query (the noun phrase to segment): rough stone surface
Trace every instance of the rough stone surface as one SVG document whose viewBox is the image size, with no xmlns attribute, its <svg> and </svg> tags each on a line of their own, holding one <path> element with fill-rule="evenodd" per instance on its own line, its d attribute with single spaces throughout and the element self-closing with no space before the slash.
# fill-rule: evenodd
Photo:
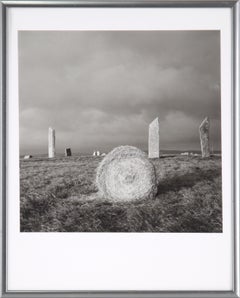
<svg viewBox="0 0 240 298">
<path fill-rule="evenodd" d="M 148 151 L 148 157 L 151 158 L 159 158 L 160 156 L 160 148 L 159 129 L 159 121 L 158 117 L 152 121 L 149 126 Z"/>
<path fill-rule="evenodd" d="M 205 158 L 210 156 L 210 152 L 209 137 L 210 122 L 209 117 L 206 117 L 202 122 L 199 128 L 200 138 L 200 143 L 201 147 L 202 157 Z"/>
<path fill-rule="evenodd" d="M 97 169 L 96 182 L 98 188 L 101 196 L 111 201 L 122 202 L 154 198 L 157 192 L 157 184 L 156 180 L 155 169 L 153 165 L 149 160 L 144 152 L 135 147 L 129 146 L 121 146 L 114 149 L 103 158 Z"/>
<path fill-rule="evenodd" d="M 71 149 L 72 148 L 66 148 L 65 151 L 65 155 L 66 157 L 71 156 L 72 156 Z"/>
<path fill-rule="evenodd" d="M 48 136 L 48 157 L 50 158 L 54 158 L 55 156 L 55 129 L 51 128 L 52 127 L 49 127 Z"/>
</svg>

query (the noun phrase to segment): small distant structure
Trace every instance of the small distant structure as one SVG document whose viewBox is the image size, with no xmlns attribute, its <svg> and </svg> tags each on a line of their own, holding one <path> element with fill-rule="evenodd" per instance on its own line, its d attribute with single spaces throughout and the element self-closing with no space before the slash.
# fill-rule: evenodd
<svg viewBox="0 0 240 298">
<path fill-rule="evenodd" d="M 210 157 L 210 149 L 209 138 L 210 122 L 209 117 L 206 117 L 202 122 L 200 126 L 199 127 L 200 139 L 200 143 L 201 147 L 202 157 L 205 158 Z"/>
<path fill-rule="evenodd" d="M 190 155 L 193 156 L 198 156 L 199 154 L 191 152 L 190 151 Z"/>
<path fill-rule="evenodd" d="M 101 155 L 100 151 L 94 151 L 93 154 L 93 156 L 100 156 Z"/>
<path fill-rule="evenodd" d="M 198 154 L 197 153 L 189 152 L 184 152 L 179 155 L 188 156 L 198 156 Z"/>
<path fill-rule="evenodd" d="M 55 156 L 55 129 L 54 129 L 50 127 L 49 126 L 48 135 L 48 158 L 54 158 Z"/>
<path fill-rule="evenodd" d="M 71 148 L 65 148 L 65 155 L 66 157 L 71 156 L 72 156 Z"/>
<path fill-rule="evenodd" d="M 151 158 L 159 158 L 160 156 L 160 145 L 159 126 L 159 118 L 157 117 L 149 124 L 149 128 L 148 143 L 148 157 Z"/>
<path fill-rule="evenodd" d="M 33 157 L 32 155 L 26 155 L 22 158 L 25 159 L 29 159 Z"/>
</svg>

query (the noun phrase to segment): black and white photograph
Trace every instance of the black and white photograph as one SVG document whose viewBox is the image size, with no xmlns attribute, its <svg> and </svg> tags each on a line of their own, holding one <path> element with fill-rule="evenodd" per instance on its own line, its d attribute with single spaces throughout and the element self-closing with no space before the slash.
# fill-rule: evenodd
<svg viewBox="0 0 240 298">
<path fill-rule="evenodd" d="M 20 232 L 97 232 L 194 233 L 222 233 L 222 189 L 221 120 L 220 31 L 215 30 L 163 31 L 159 30 L 133 31 L 18 31 L 19 118 L 20 208 Z"/>
</svg>

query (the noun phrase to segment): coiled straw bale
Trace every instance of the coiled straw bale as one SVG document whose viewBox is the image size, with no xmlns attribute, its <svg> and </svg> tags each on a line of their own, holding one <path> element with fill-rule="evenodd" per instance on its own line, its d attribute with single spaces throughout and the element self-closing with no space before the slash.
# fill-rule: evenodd
<svg viewBox="0 0 240 298">
<path fill-rule="evenodd" d="M 96 183 L 101 195 L 106 198 L 113 201 L 129 201 L 138 200 L 146 198 L 151 198 L 155 197 L 157 191 L 157 187 L 155 171 L 153 164 L 148 159 L 145 153 L 136 147 L 130 146 L 121 146 L 114 149 L 106 155 L 99 165 L 98 170 L 97 168 Z"/>
</svg>

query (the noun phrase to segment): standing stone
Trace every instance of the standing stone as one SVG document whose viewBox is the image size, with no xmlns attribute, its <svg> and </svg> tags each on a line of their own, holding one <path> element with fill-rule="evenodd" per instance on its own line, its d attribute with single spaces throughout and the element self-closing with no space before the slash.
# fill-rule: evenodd
<svg viewBox="0 0 240 298">
<path fill-rule="evenodd" d="M 206 117 L 202 122 L 199 128 L 200 137 L 200 141 L 201 147 L 202 157 L 205 158 L 210 156 L 210 151 L 209 138 L 209 134 L 210 122 L 209 117 Z"/>
<path fill-rule="evenodd" d="M 149 125 L 148 151 L 148 157 L 151 158 L 159 158 L 160 156 L 160 147 L 159 128 L 159 121 L 158 117 L 152 121 Z"/>
<path fill-rule="evenodd" d="M 65 156 L 72 156 L 71 149 L 72 148 L 66 148 L 65 151 Z"/>
<path fill-rule="evenodd" d="M 49 127 L 48 136 L 48 157 L 50 158 L 54 158 L 55 156 L 55 129 L 51 128 L 52 127 Z"/>
</svg>

